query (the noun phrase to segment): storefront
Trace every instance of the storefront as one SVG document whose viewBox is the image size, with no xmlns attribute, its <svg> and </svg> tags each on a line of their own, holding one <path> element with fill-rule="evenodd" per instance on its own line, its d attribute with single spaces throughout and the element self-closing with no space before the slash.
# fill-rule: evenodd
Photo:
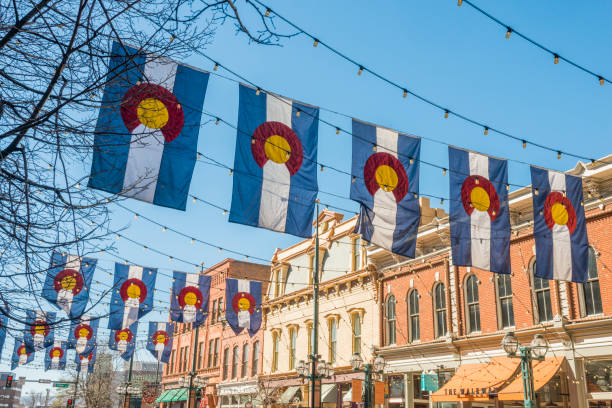
<svg viewBox="0 0 612 408">
<path fill-rule="evenodd" d="M 244 408 L 249 402 L 254 408 L 264 406 L 257 380 L 244 382 L 219 384 L 217 386 L 217 394 L 219 397 L 219 408 Z"/>
<path fill-rule="evenodd" d="M 188 388 L 175 388 L 173 389 L 167 389 L 163 391 L 160 395 L 155 401 L 157 403 L 161 403 L 161 407 L 166 408 L 184 408 L 185 404 L 188 397 Z"/>
<path fill-rule="evenodd" d="M 586 389 L 588 404 L 588 408 L 612 407 L 612 357 L 601 359 L 593 359 L 585 360 L 583 364 L 586 383 L 585 385 Z"/>
</svg>

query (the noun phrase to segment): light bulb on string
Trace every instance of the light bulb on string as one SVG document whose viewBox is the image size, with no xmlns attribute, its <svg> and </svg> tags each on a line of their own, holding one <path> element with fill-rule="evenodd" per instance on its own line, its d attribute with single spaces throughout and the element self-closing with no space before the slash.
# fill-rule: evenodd
<svg viewBox="0 0 612 408">
<path fill-rule="evenodd" d="M 352 176 L 352 183 L 355 183 L 356 181 L 356 177 L 354 176 Z"/>
<path fill-rule="evenodd" d="M 162 232 L 166 232 L 167 230 L 168 229 L 164 226 L 163 225 Z"/>
<path fill-rule="evenodd" d="M 513 30 L 509 27 L 507 27 L 507 31 L 505 37 L 506 39 L 510 39 L 512 31 Z"/>
<path fill-rule="evenodd" d="M 527 146 L 527 142 L 526 140 L 522 140 L 522 146 L 524 150 Z"/>
<path fill-rule="evenodd" d="M 557 159 L 561 159 L 562 158 L 562 154 L 561 151 L 558 151 L 557 154 Z"/>
<path fill-rule="evenodd" d="M 219 253 L 222 253 L 222 249 L 223 250 L 220 246 L 218 249 Z"/>
<path fill-rule="evenodd" d="M 447 173 L 447 169 L 445 168 L 443 168 L 442 174 L 445 176 Z"/>
<path fill-rule="evenodd" d="M 408 92 L 405 88 L 403 91 L 403 98 L 406 98 L 408 93 Z"/>
<path fill-rule="evenodd" d="M 301 111 L 302 110 L 298 109 L 296 111 L 296 117 L 300 117 Z"/>
<path fill-rule="evenodd" d="M 450 111 L 446 110 L 445 109 L 444 118 L 448 118 L 449 116 L 449 112 Z"/>
<path fill-rule="evenodd" d="M 377 150 L 377 146 L 374 144 L 372 148 L 372 149 L 375 153 Z"/>
<path fill-rule="evenodd" d="M 488 135 L 489 128 L 485 126 L 484 129 L 484 135 Z"/>
<path fill-rule="evenodd" d="M 319 42 L 319 40 L 315 38 L 313 43 L 313 47 L 317 47 Z"/>
<path fill-rule="evenodd" d="M 137 214 L 135 214 L 134 217 L 136 220 L 138 219 L 139 215 Z"/>
<path fill-rule="evenodd" d="M 265 13 L 265 16 L 268 17 L 270 16 L 271 10 L 269 9 L 267 9 Z"/>
<path fill-rule="evenodd" d="M 218 70 L 219 66 L 219 64 L 217 63 L 215 63 L 213 70 L 216 71 Z"/>
<path fill-rule="evenodd" d="M 194 196 L 193 195 L 193 199 L 192 199 L 195 204 L 197 202 L 197 198 Z"/>
<path fill-rule="evenodd" d="M 414 160 L 411 156 L 409 159 L 409 163 L 412 165 L 414 162 Z"/>
<path fill-rule="evenodd" d="M 362 75 L 364 68 L 361 66 L 359 66 L 358 75 Z"/>
<path fill-rule="evenodd" d="M 230 169 L 229 171 L 229 175 L 232 176 L 233 174 L 233 169 Z"/>
<path fill-rule="evenodd" d="M 215 123 L 215 125 L 219 125 L 220 120 L 217 116 Z"/>
<path fill-rule="evenodd" d="M 193 244 L 194 244 L 194 238 L 191 238 L 190 243 Z"/>
<path fill-rule="evenodd" d="M 559 62 L 559 56 L 556 54 L 554 54 L 554 64 L 558 64 Z"/>
<path fill-rule="evenodd" d="M 598 79 L 599 77 L 599 82 L 601 86 L 603 86 L 605 82 L 603 77 L 599 76 Z"/>
<path fill-rule="evenodd" d="M 324 165 L 321 165 L 320 168 L 321 173 L 324 169 Z"/>
<path fill-rule="evenodd" d="M 256 95 L 260 95 L 261 90 L 259 89 L 261 88 L 257 88 L 256 93 Z"/>
<path fill-rule="evenodd" d="M 337 136 L 340 132 L 340 128 L 337 127 L 336 130 L 336 134 Z"/>
<path fill-rule="evenodd" d="M 197 154 L 197 158 L 198 160 L 201 159 L 201 154 L 199 151 Z"/>
<path fill-rule="evenodd" d="M 227 210 L 225 209 L 224 208 L 223 213 L 224 216 L 227 215 Z"/>
<path fill-rule="evenodd" d="M 458 0 L 457 5 L 458 6 L 462 6 L 463 0 Z"/>
</svg>

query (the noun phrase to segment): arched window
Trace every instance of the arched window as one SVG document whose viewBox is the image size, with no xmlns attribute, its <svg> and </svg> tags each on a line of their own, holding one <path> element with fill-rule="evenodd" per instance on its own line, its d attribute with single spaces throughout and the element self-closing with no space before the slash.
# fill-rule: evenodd
<svg viewBox="0 0 612 408">
<path fill-rule="evenodd" d="M 386 305 L 386 345 L 391 345 L 396 344 L 396 322 L 395 297 L 392 295 L 390 295 L 387 300 Z"/>
<path fill-rule="evenodd" d="M 587 282 L 582 285 L 583 305 L 584 303 L 583 311 L 583 315 L 589 316 L 603 313 L 602 304 L 601 293 L 599 284 L 597 262 L 597 256 L 595 250 L 591 247 L 589 247 L 589 258 Z"/>
<path fill-rule="evenodd" d="M 249 347 L 248 343 L 243 345 L 243 349 L 242 356 L 241 377 L 243 378 L 247 376 L 248 363 L 249 359 Z"/>
<path fill-rule="evenodd" d="M 440 282 L 434 288 L 434 307 L 435 333 L 436 337 L 441 337 L 445 336 L 447 332 L 446 317 L 447 312 L 446 307 L 446 303 L 445 288 L 444 284 Z"/>
<path fill-rule="evenodd" d="M 465 286 L 466 314 L 467 320 L 467 327 L 468 333 L 477 332 L 481 331 L 480 320 L 479 298 L 478 287 L 478 280 L 476 275 L 471 275 L 466 279 Z"/>
<path fill-rule="evenodd" d="M 550 295 L 550 284 L 549 280 L 540 278 L 536 276 L 536 261 L 534 260 L 531 267 L 532 287 L 535 309 L 534 314 L 535 324 L 539 323 L 551 321 L 553 320 L 551 296 Z"/>
<path fill-rule="evenodd" d="M 251 376 L 253 377 L 257 375 L 259 366 L 260 341 L 256 341 L 253 346 L 253 355 L 252 359 Z"/>
<path fill-rule="evenodd" d="M 238 375 L 239 359 L 239 348 L 238 346 L 234 346 L 233 350 L 232 367 L 232 379 L 236 379 Z"/>
<path fill-rule="evenodd" d="M 225 348 L 224 350 L 223 357 L 223 378 L 225 381 L 228 377 L 229 369 L 229 348 Z"/>
<path fill-rule="evenodd" d="M 513 298 L 511 282 L 511 274 L 496 274 L 496 284 L 497 298 L 498 320 L 498 327 L 501 329 L 515 326 L 513 307 Z"/>
<path fill-rule="evenodd" d="M 410 342 L 412 342 L 420 340 L 420 332 L 419 309 L 419 295 L 417 290 L 415 289 L 410 291 L 408 298 L 408 319 Z"/>
<path fill-rule="evenodd" d="M 276 331 L 272 333 L 272 371 L 274 372 L 278 371 L 278 361 L 280 341 L 280 333 Z"/>
</svg>

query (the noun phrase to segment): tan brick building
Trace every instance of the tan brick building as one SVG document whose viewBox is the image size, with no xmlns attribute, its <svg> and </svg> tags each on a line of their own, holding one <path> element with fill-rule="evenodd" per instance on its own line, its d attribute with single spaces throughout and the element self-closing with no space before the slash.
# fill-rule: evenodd
<svg viewBox="0 0 612 408">
<path fill-rule="evenodd" d="M 396 408 L 428 407 L 428 394 L 420 391 L 420 376 L 423 371 L 436 371 L 442 383 L 450 379 L 458 368 L 472 364 L 482 364 L 475 377 L 495 376 L 509 367 L 513 375 L 500 379 L 499 399 L 495 394 L 474 396 L 467 381 L 456 393 L 465 395 L 446 398 L 445 407 L 479 407 L 522 406 L 522 402 L 510 400 L 500 401 L 504 385 L 508 385 L 516 376 L 516 359 L 507 359 L 500 344 L 505 332 L 514 331 L 523 345 L 529 343 L 535 334 L 543 334 L 550 346 L 547 356 L 550 360 L 552 378 L 545 382 L 536 375 L 536 386 L 540 403 L 567 407 L 612 406 L 612 273 L 608 266 L 612 265 L 612 165 L 579 163 L 570 173 L 583 177 L 588 234 L 590 246 L 589 282 L 585 285 L 539 279 L 533 275 L 535 265 L 535 244 L 532 232 L 532 205 L 530 187 L 510 193 L 512 230 L 511 251 L 511 276 L 497 275 L 474 268 L 454 266 L 450 255 L 448 218 L 442 218 L 419 231 L 417 259 L 398 262 L 389 254 L 384 252 L 377 258 L 369 256 L 376 267 L 384 303 L 381 339 L 383 346 L 377 352 L 387 359 L 387 380 L 390 385 L 389 406 Z M 522 399 L 522 395 L 516 393 L 502 398 Z"/>
<path fill-rule="evenodd" d="M 256 280 L 262 281 L 263 293 L 267 290 L 267 281 L 270 271 L 269 266 L 230 259 L 225 259 L 202 273 L 212 277 L 209 302 L 209 312 L 205 323 L 199 328 L 197 342 L 195 338 L 195 331 L 190 324 L 177 324 L 173 339 L 173 347 L 169 363 L 165 365 L 162 381 L 164 390 L 179 388 L 178 378 L 188 376 L 192 369 L 194 344 L 196 348 L 196 358 L 195 373 L 208 379 L 207 385 L 201 394 L 206 399 L 205 404 L 210 408 L 244 407 L 246 401 L 256 397 L 253 385 L 257 383 L 257 375 L 261 367 L 261 356 L 263 329 L 251 338 L 246 330 L 237 335 L 233 331 L 225 322 L 225 278 Z M 175 401 L 164 403 L 164 408 L 182 408 L 186 406 L 184 395 Z M 225 391 L 231 388 L 230 395 Z"/>
</svg>

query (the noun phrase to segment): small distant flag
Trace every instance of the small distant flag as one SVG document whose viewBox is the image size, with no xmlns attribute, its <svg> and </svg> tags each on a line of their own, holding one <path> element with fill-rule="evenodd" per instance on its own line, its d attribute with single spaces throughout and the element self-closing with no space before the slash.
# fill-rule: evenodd
<svg viewBox="0 0 612 408">
<path fill-rule="evenodd" d="M 259 330 L 262 320 L 261 302 L 262 298 L 262 283 L 258 281 L 254 281 L 226 278 L 226 320 L 229 325 L 238 335 L 245 327 L 251 337 Z"/>
<path fill-rule="evenodd" d="M 165 322 L 149 322 L 149 332 L 147 344 L 147 348 L 157 360 L 163 363 L 168 363 L 169 361 L 173 342 L 172 337 L 174 330 L 174 324 Z"/>
<path fill-rule="evenodd" d="M 160 56 L 149 54 L 116 42 L 113 45 L 106 86 L 95 131 L 94 150 L 89 187 L 167 207 L 185 210 L 188 192 L 197 156 L 197 145 L 200 123 L 209 74 Z"/>
<path fill-rule="evenodd" d="M 78 317 L 84 312 L 89 296 L 89 290 L 96 266 L 97 260 L 92 258 L 83 258 L 76 256 L 53 252 L 51 259 L 51 264 L 47 274 L 42 292 L 42 296 L 71 317 Z"/>
<path fill-rule="evenodd" d="M 82 354 L 87 353 L 96 346 L 97 331 L 99 323 L 99 318 L 93 318 L 87 315 L 83 315 L 80 319 L 76 319 L 72 320 L 69 333 L 68 342 L 68 348 L 72 348 L 76 349 L 77 354 Z"/>
<path fill-rule="evenodd" d="M 97 349 L 95 346 L 89 353 L 83 354 L 75 354 L 75 358 L 76 368 L 78 372 L 85 372 L 92 373 L 94 370 Z"/>
<path fill-rule="evenodd" d="M 170 310 L 170 320 L 183 323 L 193 323 L 196 327 L 201 325 L 207 317 L 211 277 L 206 275 L 194 273 L 187 273 L 175 271 L 173 274 L 173 281 Z"/>
<path fill-rule="evenodd" d="M 450 189 L 450 227 L 452 254 L 452 261 L 454 265 L 475 267 L 487 271 L 506 274 L 510 273 L 510 259 L 509 252 L 511 235 L 507 188 L 508 184 L 507 161 L 449 146 Z"/>
<path fill-rule="evenodd" d="M 583 195 L 582 178 L 574 176 L 531 166 L 532 191 L 534 218 L 534 232 L 536 248 L 536 276 L 545 279 L 563 280 L 584 283 L 588 278 L 588 262 L 589 256 L 585 214 L 583 204 Z"/>
<path fill-rule="evenodd" d="M 419 189 L 420 139 L 353 119 L 352 162 L 352 178 L 350 198 L 361 204 L 360 214 L 355 229 L 365 240 L 394 253 L 408 257 L 414 257 L 418 227 L 420 222 L 420 208 L 418 196 Z"/>
<path fill-rule="evenodd" d="M 241 84 L 239 88 L 239 103 L 238 132 L 234 166 L 235 170 L 231 209 L 229 221 L 296 235 L 302 237 L 311 237 L 312 221 L 317 190 L 317 146 L 319 109 L 299 102 L 263 92 Z"/>
<path fill-rule="evenodd" d="M 128 327 L 118 330 L 112 330 L 109 339 L 109 349 L 120 352 L 120 357 L 127 361 L 128 361 L 134 352 L 135 348 L 135 343 L 138 326 L 138 322 L 135 322 Z"/>
<path fill-rule="evenodd" d="M 45 360 L 45 371 L 50 370 L 64 370 L 66 365 L 66 343 L 61 341 L 56 340 L 51 346 L 46 349 Z"/>
<path fill-rule="evenodd" d="M 109 328 L 117 330 L 128 327 L 137 320 L 151 311 L 153 306 L 153 298 L 157 272 L 157 268 L 150 268 L 133 265 L 127 265 L 116 262 L 115 270 L 113 290 L 110 307 Z"/>
<path fill-rule="evenodd" d="M 24 337 L 24 341 L 35 350 L 46 348 L 50 346 L 54 343 L 54 330 L 53 326 L 56 319 L 56 312 L 47 312 L 28 310 L 26 313 L 26 324 Z"/>
<path fill-rule="evenodd" d="M 34 360 L 34 349 L 23 340 L 19 341 L 16 338 L 15 341 L 12 358 L 11 359 L 11 370 L 15 369 L 19 366 L 27 364 Z"/>
</svg>

